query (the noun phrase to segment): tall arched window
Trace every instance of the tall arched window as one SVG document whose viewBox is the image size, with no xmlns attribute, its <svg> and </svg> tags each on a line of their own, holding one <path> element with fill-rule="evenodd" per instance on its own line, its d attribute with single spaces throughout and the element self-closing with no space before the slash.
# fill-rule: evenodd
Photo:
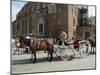
<svg viewBox="0 0 100 75">
<path fill-rule="evenodd" d="M 40 23 L 39 26 L 39 33 L 43 33 L 43 24 Z"/>
<path fill-rule="evenodd" d="M 44 20 L 41 16 L 38 21 L 38 34 L 43 35 L 44 33 Z"/>
<path fill-rule="evenodd" d="M 30 17 L 29 20 L 29 33 L 32 33 L 32 17 Z"/>
</svg>

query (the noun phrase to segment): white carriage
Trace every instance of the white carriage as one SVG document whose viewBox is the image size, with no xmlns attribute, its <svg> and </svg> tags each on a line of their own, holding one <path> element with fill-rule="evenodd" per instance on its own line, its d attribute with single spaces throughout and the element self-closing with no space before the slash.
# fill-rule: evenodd
<svg viewBox="0 0 100 75">
<path fill-rule="evenodd" d="M 62 58 L 62 60 L 68 60 L 72 57 L 74 57 L 78 54 L 77 53 L 81 56 L 79 57 L 85 57 L 89 55 L 89 47 L 90 49 L 89 45 L 90 46 L 88 42 L 86 41 L 80 41 L 79 43 L 80 45 L 78 49 L 74 49 L 74 45 L 73 42 L 68 42 L 68 43 L 67 47 L 65 44 L 64 46 L 64 41 L 61 46 L 57 44 L 55 45 L 54 46 L 54 51 L 56 55 L 57 56 Z"/>
</svg>

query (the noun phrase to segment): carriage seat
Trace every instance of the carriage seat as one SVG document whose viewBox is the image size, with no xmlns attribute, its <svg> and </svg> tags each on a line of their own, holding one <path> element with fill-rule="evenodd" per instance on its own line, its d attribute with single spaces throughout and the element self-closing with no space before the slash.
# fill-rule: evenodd
<svg viewBox="0 0 100 75">
<path fill-rule="evenodd" d="M 80 46 L 79 41 L 81 40 L 76 40 L 73 42 L 74 46 L 75 49 L 79 48 L 79 44 Z"/>
<path fill-rule="evenodd" d="M 61 46 L 63 43 L 63 41 L 59 40 L 57 44 Z M 70 43 L 64 42 L 64 45 L 68 46 L 69 44 Z"/>
</svg>

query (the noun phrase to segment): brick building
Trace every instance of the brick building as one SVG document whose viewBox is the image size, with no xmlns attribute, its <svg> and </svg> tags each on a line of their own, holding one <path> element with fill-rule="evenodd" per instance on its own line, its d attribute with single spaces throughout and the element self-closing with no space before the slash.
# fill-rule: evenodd
<svg viewBox="0 0 100 75">
<path fill-rule="evenodd" d="M 80 13 L 78 6 L 79 5 L 63 4 L 48 3 L 32 2 L 27 2 L 29 3 L 25 4 L 23 8 L 18 12 L 16 16 L 16 20 L 12 22 L 12 36 L 18 36 L 22 35 L 26 36 L 26 35 L 31 33 L 34 32 L 39 36 L 48 37 L 56 37 L 59 33 L 60 31 L 64 31 L 68 34 L 68 38 L 71 39 L 73 38 L 71 37 L 84 37 L 80 35 L 82 34 L 81 33 L 77 33 L 81 31 L 84 32 L 81 30 L 80 25 L 83 25 L 78 22 L 80 22 L 79 19 L 80 19 L 79 16 L 79 11 Z"/>
<path fill-rule="evenodd" d="M 96 16 L 92 17 L 89 17 L 88 14 L 88 6 L 85 6 L 79 9 L 78 22 L 79 24 L 77 30 L 79 31 L 77 32 L 78 36 L 77 37 L 81 39 L 87 39 L 87 38 L 96 36 Z M 95 11 L 94 10 L 94 12 L 95 12 Z"/>
</svg>

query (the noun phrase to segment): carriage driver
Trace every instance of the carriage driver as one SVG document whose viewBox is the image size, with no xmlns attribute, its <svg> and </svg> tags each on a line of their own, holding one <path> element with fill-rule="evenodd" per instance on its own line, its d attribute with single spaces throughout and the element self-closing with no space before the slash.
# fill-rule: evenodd
<svg viewBox="0 0 100 75">
<path fill-rule="evenodd" d="M 60 38 L 63 40 L 67 40 L 67 36 L 68 37 L 66 32 L 62 31 L 61 30 Z"/>
<path fill-rule="evenodd" d="M 33 33 L 31 38 L 31 42 L 30 45 L 34 48 L 36 48 L 38 45 L 38 41 L 36 37 L 36 35 L 37 34 Z"/>
<path fill-rule="evenodd" d="M 62 31 L 61 30 L 60 36 L 60 40 L 64 42 L 65 44 L 68 39 L 68 36 L 66 32 Z"/>
</svg>

